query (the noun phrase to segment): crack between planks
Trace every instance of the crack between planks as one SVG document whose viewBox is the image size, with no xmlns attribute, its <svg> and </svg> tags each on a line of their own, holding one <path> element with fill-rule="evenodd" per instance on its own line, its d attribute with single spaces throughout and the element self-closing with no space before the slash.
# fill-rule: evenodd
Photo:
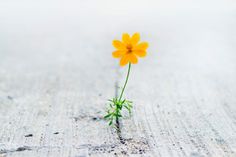
<svg viewBox="0 0 236 157">
<path fill-rule="evenodd" d="M 32 150 L 32 147 L 27 146 L 23 146 L 21 147 L 9 149 L 4 149 L 0 150 L 0 154 L 12 153 L 15 152 L 28 151 Z"/>
<path fill-rule="evenodd" d="M 116 119 L 115 123 L 116 121 L 116 133 L 118 137 L 119 142 L 122 144 L 126 143 L 124 142 L 124 138 L 122 137 L 121 128 L 121 123 L 119 119 Z M 121 74 L 118 68 L 116 68 L 116 74 L 119 76 L 115 78 L 118 78 L 118 79 L 116 79 L 115 84 L 115 97 L 117 98 L 119 95 L 119 78 L 121 77 Z"/>
</svg>

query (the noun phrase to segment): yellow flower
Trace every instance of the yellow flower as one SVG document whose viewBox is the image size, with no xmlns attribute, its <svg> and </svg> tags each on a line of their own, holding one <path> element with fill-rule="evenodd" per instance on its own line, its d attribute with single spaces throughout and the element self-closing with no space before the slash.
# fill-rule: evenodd
<svg viewBox="0 0 236 157">
<path fill-rule="evenodd" d="M 116 58 L 121 58 L 120 63 L 121 66 L 123 66 L 130 62 L 130 63 L 135 64 L 138 62 L 137 56 L 138 57 L 145 57 L 146 55 L 146 49 L 148 48 L 148 44 L 147 42 L 143 42 L 139 43 L 140 37 L 139 33 L 135 33 L 132 37 L 128 34 L 126 33 L 124 33 L 122 37 L 122 41 L 116 40 L 113 41 L 113 45 L 117 50 L 112 53 L 113 57 Z"/>
</svg>

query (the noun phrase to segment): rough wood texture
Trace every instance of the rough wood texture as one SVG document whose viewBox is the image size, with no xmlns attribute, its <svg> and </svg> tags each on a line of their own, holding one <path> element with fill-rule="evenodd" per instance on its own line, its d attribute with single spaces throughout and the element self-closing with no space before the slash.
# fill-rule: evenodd
<svg viewBox="0 0 236 157">
<path fill-rule="evenodd" d="M 0 156 L 15 157 L 45 157 L 128 156 L 173 157 L 236 157 L 236 38 L 235 1 L 198 1 L 194 2 L 184 1 L 133 1 L 81 1 L 56 1 L 52 2 L 44 1 L 33 2 L 29 1 L 0 1 Z M 130 81 L 125 92 L 126 97 L 134 101 L 133 117 L 121 120 L 121 133 L 119 138 L 116 131 L 108 126 L 103 117 L 108 98 L 114 97 L 118 92 L 118 87 L 122 84 L 127 69 L 118 67 L 118 61 L 111 57 L 112 48 L 111 41 L 115 38 L 120 38 L 121 32 L 134 32 L 139 30 L 143 40 L 149 41 L 150 45 L 148 56 L 132 68 Z"/>
</svg>

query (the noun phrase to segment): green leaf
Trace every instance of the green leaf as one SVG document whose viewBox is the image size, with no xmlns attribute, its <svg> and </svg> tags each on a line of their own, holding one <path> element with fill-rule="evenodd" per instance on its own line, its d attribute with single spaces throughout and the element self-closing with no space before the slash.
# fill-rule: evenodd
<svg viewBox="0 0 236 157">
<path fill-rule="evenodd" d="M 129 107 L 125 105 L 124 107 L 128 110 L 131 109 Z"/>
<path fill-rule="evenodd" d="M 104 117 L 105 119 L 109 118 L 112 114 L 110 113 L 105 116 Z"/>
<path fill-rule="evenodd" d="M 110 104 L 109 105 L 112 109 L 112 104 Z"/>
<path fill-rule="evenodd" d="M 126 102 L 125 98 L 121 103 L 124 104 L 124 102 Z"/>
</svg>

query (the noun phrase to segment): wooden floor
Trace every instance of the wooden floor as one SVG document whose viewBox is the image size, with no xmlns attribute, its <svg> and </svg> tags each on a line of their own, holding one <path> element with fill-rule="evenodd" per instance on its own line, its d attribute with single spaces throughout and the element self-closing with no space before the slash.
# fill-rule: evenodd
<svg viewBox="0 0 236 157">
<path fill-rule="evenodd" d="M 216 1 L 215 5 L 211 5 L 211 0 L 185 4 L 183 0 L 179 3 L 172 1 L 150 1 L 149 3 L 138 1 L 132 7 L 133 1 L 81 1 L 65 2 L 34 2 L 30 1 L 18 2 L 6 1 L 0 2 L 0 156 L 7 157 L 90 157 L 123 156 L 178 157 L 236 157 L 236 25 L 235 2 Z M 121 133 L 119 138 L 116 130 L 108 126 L 108 122 L 103 119 L 106 109 L 107 99 L 114 97 L 119 91 L 119 86 L 122 86 L 127 69 L 118 66 L 118 60 L 112 58 L 110 53 L 114 50 L 111 44 L 113 39 L 120 39 L 122 32 L 140 32 L 142 40 L 148 41 L 150 45 L 147 57 L 139 60 L 139 64 L 132 66 L 131 75 L 125 94 L 126 99 L 133 100 L 134 106 L 132 118 L 126 117 L 121 121 Z"/>
</svg>

